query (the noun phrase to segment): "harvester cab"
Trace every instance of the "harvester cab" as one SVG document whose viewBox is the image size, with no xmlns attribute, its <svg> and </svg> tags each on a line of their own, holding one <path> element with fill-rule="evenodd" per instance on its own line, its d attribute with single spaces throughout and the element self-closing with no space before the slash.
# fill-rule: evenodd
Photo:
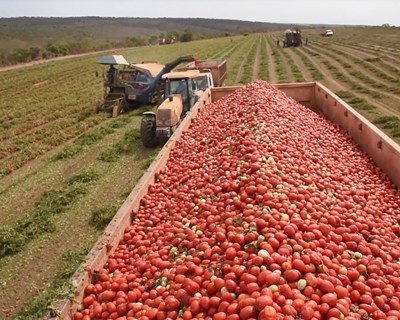
<svg viewBox="0 0 400 320">
<path fill-rule="evenodd" d="M 194 56 L 183 56 L 178 58 L 167 64 L 153 63 L 138 63 L 130 64 L 121 56 L 111 55 L 113 56 L 102 56 L 97 62 L 101 64 L 109 64 L 110 68 L 104 80 L 105 92 L 103 105 L 98 109 L 112 109 L 114 117 L 128 107 L 132 107 L 145 104 L 150 104 L 154 105 L 158 103 L 162 94 L 162 76 L 170 71 L 181 63 L 194 61 Z"/>
<path fill-rule="evenodd" d="M 164 86 L 164 94 L 165 100 L 160 104 L 155 112 L 145 112 L 141 124 L 141 139 L 145 147 L 153 147 L 168 140 L 183 119 L 204 93 L 207 90 L 214 86 L 212 76 L 210 72 L 201 72 L 198 70 L 187 70 L 168 73 L 163 76 Z"/>
</svg>

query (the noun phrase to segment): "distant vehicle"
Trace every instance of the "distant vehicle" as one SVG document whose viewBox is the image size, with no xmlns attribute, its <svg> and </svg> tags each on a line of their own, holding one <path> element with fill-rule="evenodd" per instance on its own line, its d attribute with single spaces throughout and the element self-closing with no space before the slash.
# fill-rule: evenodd
<svg viewBox="0 0 400 320">
<path fill-rule="evenodd" d="M 285 30 L 284 35 L 285 35 L 285 39 L 283 43 L 283 47 L 297 47 L 302 45 L 302 39 L 301 30 L 297 28 L 293 30 L 289 29 Z"/>
<path fill-rule="evenodd" d="M 327 30 L 321 34 L 321 35 L 325 37 L 329 37 L 333 36 L 333 31 L 329 29 Z"/>
<path fill-rule="evenodd" d="M 174 37 L 172 38 L 163 38 L 159 39 L 159 45 L 161 45 L 172 44 L 176 42 L 176 38 Z"/>
</svg>

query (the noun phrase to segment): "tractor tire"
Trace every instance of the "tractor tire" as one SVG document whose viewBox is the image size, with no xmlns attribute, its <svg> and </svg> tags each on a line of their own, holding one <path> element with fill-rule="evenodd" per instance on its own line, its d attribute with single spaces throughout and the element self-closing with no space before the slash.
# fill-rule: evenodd
<svg viewBox="0 0 400 320">
<path fill-rule="evenodd" d="M 149 148 L 153 148 L 157 146 L 159 142 L 158 143 L 158 139 L 156 135 L 156 121 L 155 117 L 147 116 L 146 116 L 142 119 L 141 124 L 141 139 L 144 146 Z"/>
</svg>

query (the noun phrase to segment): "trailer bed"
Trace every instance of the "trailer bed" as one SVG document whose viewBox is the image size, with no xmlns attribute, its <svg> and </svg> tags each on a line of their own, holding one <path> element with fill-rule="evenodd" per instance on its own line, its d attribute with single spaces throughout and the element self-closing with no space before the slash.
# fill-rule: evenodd
<svg viewBox="0 0 400 320">
<path fill-rule="evenodd" d="M 400 147 L 376 127 L 328 89 L 315 81 L 308 83 L 282 84 L 274 85 L 296 100 L 340 126 L 350 134 L 354 140 L 376 163 L 391 179 L 396 186 L 400 188 Z M 145 172 L 140 180 L 118 211 L 113 219 L 86 258 L 85 264 L 73 275 L 71 282 L 75 287 L 76 301 L 81 301 L 84 294 L 84 288 L 91 280 L 85 270 L 86 265 L 95 270 L 102 268 L 110 254 L 118 244 L 124 233 L 125 228 L 131 224 L 132 212 L 139 209 L 141 198 L 148 193 L 148 188 L 155 180 L 156 175 L 165 165 L 173 148 L 180 137 L 189 127 L 192 120 L 204 106 L 234 91 L 241 87 L 221 87 L 207 91 L 193 108 L 159 153 L 157 157 Z M 53 304 L 53 309 L 58 312 L 49 312 L 45 319 L 72 319 L 73 314 L 77 307 L 76 303 L 69 300 L 62 300 Z"/>
</svg>

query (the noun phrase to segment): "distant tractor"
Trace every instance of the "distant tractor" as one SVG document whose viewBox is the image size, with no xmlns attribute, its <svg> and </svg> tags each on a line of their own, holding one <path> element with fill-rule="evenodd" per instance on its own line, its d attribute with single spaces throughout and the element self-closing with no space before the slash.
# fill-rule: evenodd
<svg viewBox="0 0 400 320">
<path fill-rule="evenodd" d="M 302 45 L 302 39 L 301 30 L 297 28 L 293 30 L 289 29 L 288 29 L 284 32 L 285 38 L 285 39 L 283 42 L 283 47 L 297 47 Z"/>
<path fill-rule="evenodd" d="M 112 110 L 113 117 L 119 114 L 126 108 L 146 104 L 150 104 L 154 105 L 159 103 L 162 92 L 162 75 L 171 71 L 180 64 L 184 62 L 190 62 L 196 59 L 192 56 L 183 56 L 178 58 L 167 64 L 153 63 L 149 63 L 129 64 L 123 56 L 115 55 L 109 56 L 102 56 L 97 62 L 104 65 L 110 65 L 107 74 L 104 80 L 105 91 L 104 96 L 104 103 L 97 109 Z"/>
</svg>

